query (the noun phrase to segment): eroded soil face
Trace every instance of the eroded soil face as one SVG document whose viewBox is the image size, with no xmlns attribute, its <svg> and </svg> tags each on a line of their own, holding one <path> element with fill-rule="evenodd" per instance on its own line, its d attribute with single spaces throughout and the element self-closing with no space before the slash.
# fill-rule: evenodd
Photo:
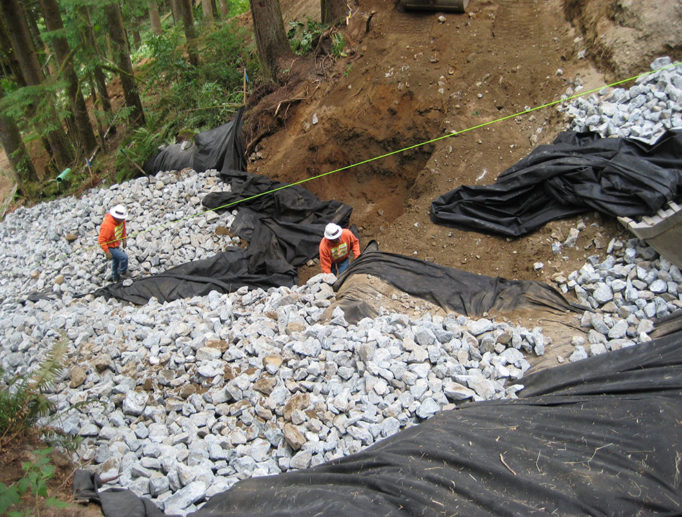
<svg viewBox="0 0 682 517">
<path fill-rule="evenodd" d="M 579 76 L 587 90 L 604 84 L 602 76 L 585 60 L 577 57 L 584 44 L 565 17 L 561 0 L 491 0 L 471 1 L 467 14 L 406 12 L 392 0 L 360 1 L 344 30 L 347 57 L 334 62 L 320 56 L 305 80 L 261 100 L 260 108 L 269 108 L 280 129 L 259 140 L 248 169 L 288 183 L 324 175 L 303 185 L 321 198 L 341 200 L 354 208 L 351 221 L 358 226 L 362 243 L 375 239 L 383 250 L 412 256 L 472 272 L 515 279 L 540 279 L 550 281 L 552 275 L 580 268 L 588 255 L 601 253 L 612 236 L 624 234 L 615 222 L 589 213 L 582 218 L 586 225 L 576 249 L 566 250 L 559 258 L 552 253 L 551 242 L 565 239 L 569 229 L 578 223 L 577 219 L 552 223 L 529 237 L 512 240 L 433 225 L 428 217 L 432 200 L 461 185 L 487 184 L 541 143 L 549 143 L 567 126 L 553 106 L 516 117 L 509 116 L 559 99 Z M 317 264 L 300 272 L 301 282 L 320 271 Z M 318 16 L 315 2 L 310 2 L 310 17 Z M 537 272 L 532 266 L 537 261 L 546 265 Z M 447 137 L 454 130 L 462 133 Z"/>
</svg>

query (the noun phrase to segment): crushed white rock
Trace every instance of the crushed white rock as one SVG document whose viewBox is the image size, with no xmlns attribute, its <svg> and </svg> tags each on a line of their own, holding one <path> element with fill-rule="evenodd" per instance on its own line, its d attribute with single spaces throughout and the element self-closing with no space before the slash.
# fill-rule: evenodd
<svg viewBox="0 0 682 517">
<path fill-rule="evenodd" d="M 234 214 L 200 213 L 203 194 L 226 189 L 215 171 L 166 173 L 87 193 L 80 198 L 65 198 L 12 212 L 0 226 L 0 343 L 0 368 L 22 375 L 35 369 L 55 342 L 67 342 L 67 368 L 49 395 L 62 415 L 54 424 L 84 439 L 73 457 L 106 478 L 149 498 L 166 512 L 185 514 L 242 479 L 305 468 L 360 451 L 371 444 L 463 402 L 516 397 L 528 367 L 527 354 L 542 355 L 550 342 L 540 328 L 527 329 L 485 318 L 471 319 L 459 315 L 410 317 L 384 311 L 378 317 L 350 325 L 339 308 L 327 322 L 321 317 L 334 298 L 331 275 L 318 275 L 301 287 L 237 291 L 163 303 L 153 300 L 141 307 L 85 295 L 104 284 L 107 264 L 96 243 L 99 225 L 107 208 L 121 201 L 128 206 L 131 268 L 136 276 L 153 274 L 188 261 L 205 258 L 239 243 L 218 228 L 229 228 Z M 558 288 L 591 308 L 579 320 L 588 337 L 574 335 L 570 362 L 649 340 L 654 319 L 682 308 L 681 272 L 639 241 L 610 242 L 605 260 L 594 256 L 578 271 L 555 278 Z M 680 102 L 672 109 L 653 88 L 663 86 L 667 100 L 678 94 L 657 77 L 649 76 L 626 98 L 635 99 L 642 114 L 629 134 L 652 135 L 667 122 L 678 123 Z M 575 127 L 598 127 L 611 134 L 610 120 L 626 109 L 625 92 L 595 97 L 614 106 L 569 108 Z M 556 255 L 575 244 L 584 225 L 577 225 L 564 242 L 551 245 Z M 675 70 L 665 72 L 666 80 L 681 88 Z M 29 295 L 38 291 L 45 297 L 28 301 Z M 646 110 L 662 114 L 656 121 Z"/>
</svg>

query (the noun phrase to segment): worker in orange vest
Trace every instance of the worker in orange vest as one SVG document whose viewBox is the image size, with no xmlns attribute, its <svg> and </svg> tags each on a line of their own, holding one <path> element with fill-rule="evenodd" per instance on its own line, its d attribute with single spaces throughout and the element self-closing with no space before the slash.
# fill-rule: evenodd
<svg viewBox="0 0 682 517">
<path fill-rule="evenodd" d="M 119 282 L 122 276 L 127 276 L 128 270 L 128 256 L 121 248 L 126 248 L 126 225 L 127 209 L 120 204 L 115 206 L 107 213 L 101 226 L 98 241 L 99 245 L 105 253 L 107 259 L 112 260 L 112 274 L 110 279 L 114 282 Z"/>
<path fill-rule="evenodd" d="M 358 238 L 348 229 L 343 229 L 338 225 L 330 222 L 325 229 L 324 236 L 320 243 L 319 248 L 320 264 L 323 273 L 333 273 L 338 276 L 348 268 L 350 263 L 350 253 L 356 260 L 360 255 L 360 247 Z"/>
</svg>

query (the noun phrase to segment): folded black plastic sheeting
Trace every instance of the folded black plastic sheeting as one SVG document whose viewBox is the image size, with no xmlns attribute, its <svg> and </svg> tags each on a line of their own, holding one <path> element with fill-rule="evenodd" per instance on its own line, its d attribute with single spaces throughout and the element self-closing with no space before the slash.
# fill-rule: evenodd
<svg viewBox="0 0 682 517">
<path fill-rule="evenodd" d="M 99 477 L 85 470 L 77 470 L 74 474 L 72 485 L 74 494 L 78 502 L 94 502 L 100 504 L 103 516 L 146 517 L 169 517 L 156 506 L 147 498 L 141 498 L 128 489 L 114 488 L 101 491 L 101 483 Z"/>
<path fill-rule="evenodd" d="M 635 217 L 653 214 L 671 200 L 678 199 L 682 194 L 682 129 L 665 132 L 654 144 L 647 144 L 634 139 L 602 138 L 598 134 L 566 132 L 560 134 L 552 145 L 540 145 L 526 157 L 502 173 L 494 184 L 486 186 L 462 186 L 437 198 L 432 204 L 430 214 L 433 223 L 471 231 L 515 237 L 531 233 L 548 222 L 593 210 L 609 215 Z"/>
<path fill-rule="evenodd" d="M 345 227 L 349 224 L 352 211 L 350 206 L 335 200 L 323 201 L 303 187 L 275 181 L 266 176 L 235 170 L 221 171 L 222 180 L 231 186 L 231 191 L 209 193 L 201 200 L 205 207 L 218 211 L 227 209 L 238 208 L 238 213 L 231 226 L 232 233 L 249 242 L 250 270 L 254 270 L 264 257 L 278 256 L 280 260 L 297 267 L 318 256 L 320 241 L 323 237 L 326 224 L 333 222 Z"/>
<path fill-rule="evenodd" d="M 146 304 L 153 296 L 161 302 L 206 295 L 212 291 L 231 293 L 243 286 L 267 289 L 271 287 L 292 286 L 297 283 L 297 272 L 290 264 L 287 271 L 272 271 L 267 273 L 260 271 L 252 272 L 248 270 L 249 260 L 248 249 L 234 248 L 205 259 L 186 263 L 156 275 L 135 279 L 131 285 L 125 287 L 122 283 L 110 284 L 94 292 L 93 295 L 119 299 L 140 305 Z"/>
<path fill-rule="evenodd" d="M 682 504 L 682 332 L 661 339 L 540 372 L 522 379 L 526 387 L 518 400 L 466 403 L 377 443 L 362 452 L 301 471 L 241 481 L 227 491 L 216 495 L 190 517 L 227 516 L 286 516 L 465 515 L 469 516 L 555 514 L 560 515 L 680 515 Z M 156 516 L 156 509 L 148 510 L 126 492 L 110 515 Z M 111 508 L 116 492 L 90 492 L 90 500 L 106 499 Z"/>
<path fill-rule="evenodd" d="M 374 241 L 370 241 L 361 254 L 339 278 L 333 287 L 337 292 L 347 279 L 356 274 L 366 274 L 373 275 L 399 290 L 433 303 L 445 309 L 469 316 L 480 316 L 490 311 L 508 312 L 521 307 L 534 307 L 564 312 L 569 311 L 581 312 L 587 308 L 570 302 L 558 291 L 547 284 L 536 281 L 519 281 L 476 274 L 401 255 L 378 251 L 378 244 Z"/>
<path fill-rule="evenodd" d="M 347 225 L 352 208 L 336 200 L 323 201 L 311 192 L 299 185 L 291 185 L 273 180 L 266 176 L 253 174 L 243 171 L 235 170 L 221 171 L 221 177 L 223 181 L 231 186 L 231 192 L 216 192 L 206 195 L 202 201 L 204 206 L 210 209 L 237 208 L 247 207 L 256 213 L 266 217 L 271 217 L 281 222 L 290 222 L 304 224 L 324 224 L 333 221 L 341 225 Z"/>
<path fill-rule="evenodd" d="M 228 123 L 213 129 L 197 134 L 194 138 L 194 143 L 185 149 L 182 144 L 172 144 L 167 146 L 143 165 L 143 170 L 149 174 L 155 174 L 160 171 L 182 170 L 187 167 L 200 172 L 210 169 L 225 170 L 231 169 L 246 170 L 245 152 L 241 135 L 242 118 L 244 109 L 242 107 Z"/>
<path fill-rule="evenodd" d="M 250 259 L 254 264 L 261 261 L 261 257 L 276 254 L 284 261 L 297 267 L 318 256 L 320 241 L 323 237 L 326 224 L 333 222 L 347 228 L 353 210 L 350 206 L 335 200 L 323 201 L 309 191 L 299 185 L 290 186 L 284 183 L 275 181 L 263 175 L 257 175 L 242 171 L 231 170 L 221 172 L 221 179 L 231 186 L 231 191 L 210 193 L 203 198 L 202 202 L 205 207 L 217 211 L 234 208 L 238 208 L 238 213 L 231 226 L 232 233 L 249 242 Z M 256 266 L 249 266 L 251 270 Z"/>
<path fill-rule="evenodd" d="M 682 332 L 682 309 L 670 314 L 670 315 L 660 318 L 654 319 L 654 330 L 649 334 L 653 338 L 659 338 L 677 332 Z"/>
</svg>

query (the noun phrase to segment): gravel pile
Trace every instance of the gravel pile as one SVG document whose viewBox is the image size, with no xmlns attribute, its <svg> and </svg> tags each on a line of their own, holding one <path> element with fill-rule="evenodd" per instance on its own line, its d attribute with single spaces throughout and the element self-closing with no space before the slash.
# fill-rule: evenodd
<svg viewBox="0 0 682 517">
<path fill-rule="evenodd" d="M 650 67 L 653 72 L 639 77 L 629 89 L 621 88 L 604 88 L 597 93 L 575 99 L 558 107 L 570 121 L 570 129 L 578 132 L 593 131 L 605 137 L 636 138 L 648 143 L 653 143 L 668 129 L 682 128 L 682 64 L 676 64 L 668 57 L 662 57 L 655 60 Z M 582 86 L 578 84 L 566 93 L 566 97 L 572 96 Z"/>
<path fill-rule="evenodd" d="M 35 369 L 55 342 L 67 342 L 67 367 L 50 395 L 62 415 L 54 424 L 83 440 L 73 458 L 112 481 L 108 486 L 125 486 L 171 513 L 190 513 L 209 497 L 243 479 L 304 468 L 356 452 L 400 430 L 467 401 L 513 398 L 522 387 L 528 354 L 542 355 L 550 342 L 540 328 L 527 329 L 502 322 L 452 315 L 412 317 L 385 311 L 376 318 L 349 325 L 340 309 L 324 316 L 334 299 L 332 275 L 317 275 L 301 287 L 247 290 L 162 303 L 153 300 L 141 307 L 87 295 L 105 282 L 107 264 L 95 241 L 104 212 L 115 203 L 126 203 L 129 213 L 129 254 L 134 275 L 154 274 L 190 260 L 202 259 L 239 243 L 220 229 L 230 227 L 234 214 L 202 213 L 201 198 L 209 192 L 224 190 L 216 171 L 159 174 L 150 181 L 143 179 L 13 212 L 0 226 L 0 368 L 21 374 Z M 560 289 L 595 309 L 575 318 L 585 331 L 574 335 L 572 361 L 649 340 L 654 319 L 681 308 L 681 271 L 635 239 L 609 242 L 606 259 L 593 257 L 578 271 L 554 279 Z M 564 242 L 553 244 L 556 253 L 575 244 L 582 227 L 578 224 Z"/>
<path fill-rule="evenodd" d="M 94 190 L 79 198 L 67 197 L 40 204 L 29 209 L 22 207 L 7 216 L 0 227 L 1 256 L 0 293 L 2 297 L 23 298 L 34 293 L 64 295 L 66 303 L 76 294 L 85 294 L 105 285 L 111 271 L 107 269 L 110 265 L 97 243 L 99 228 L 106 213 L 114 204 L 123 203 L 128 209 L 128 251 L 131 272 L 134 276 L 154 274 L 189 261 L 210 257 L 230 246 L 239 244 L 239 239 L 228 236 L 220 228 L 230 228 L 234 215 L 204 211 L 200 198 L 211 192 L 228 190 L 214 170 L 201 173 L 185 172 L 161 172 L 149 179 L 140 178 L 105 189 Z"/>
</svg>

